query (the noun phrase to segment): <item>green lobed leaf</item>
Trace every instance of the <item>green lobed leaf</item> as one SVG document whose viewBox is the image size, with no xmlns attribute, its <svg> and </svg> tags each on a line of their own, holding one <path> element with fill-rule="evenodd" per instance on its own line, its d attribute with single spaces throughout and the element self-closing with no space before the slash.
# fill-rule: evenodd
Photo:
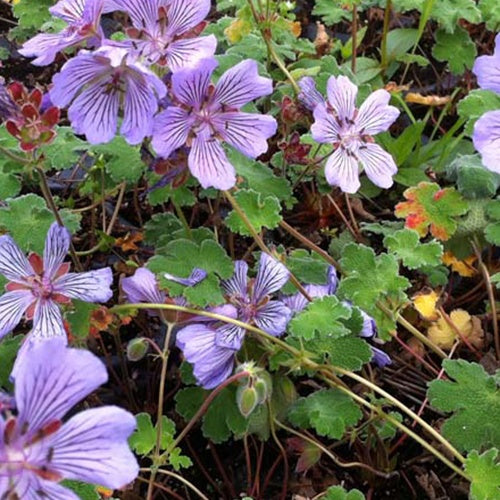
<svg viewBox="0 0 500 500">
<path fill-rule="evenodd" d="M 67 169 L 72 167 L 77 163 L 81 156 L 88 148 L 88 146 L 86 142 L 76 137 L 71 127 L 57 127 L 56 130 L 57 134 L 53 142 L 48 145 L 43 146 L 41 149 L 47 159 L 48 163 L 52 169 L 61 170 Z"/>
<path fill-rule="evenodd" d="M 294 425 L 300 428 L 305 429 L 313 428 L 318 435 L 329 437 L 333 439 L 341 439 L 344 435 L 348 427 L 356 425 L 362 416 L 362 412 L 350 397 L 344 393 L 336 389 L 322 389 L 312 394 L 307 397 L 299 398 L 296 402 L 290 409 L 288 416 L 289 421 Z"/>
<path fill-rule="evenodd" d="M 350 318 L 351 312 L 348 307 L 340 303 L 336 296 L 326 296 L 324 297 L 315 299 L 307 305 L 307 307 L 292 319 L 289 324 L 289 332 L 295 337 L 307 340 L 311 340 L 315 338 L 316 334 L 321 337 L 338 338 L 349 335 L 350 331 L 340 320 L 346 320 Z"/>
<path fill-rule="evenodd" d="M 398 258 L 402 261 L 405 266 L 410 269 L 418 269 L 427 266 L 436 266 L 440 265 L 443 252 L 443 246 L 439 243 L 435 241 L 428 243 L 420 243 L 419 235 L 416 231 L 409 229 L 402 229 L 384 238 L 384 246 Z"/>
<path fill-rule="evenodd" d="M 89 336 L 91 318 L 92 314 L 99 306 L 95 304 L 75 299 L 73 299 L 72 302 L 74 309 L 67 314 L 66 315 L 66 319 L 69 323 L 71 334 L 79 340 L 84 340 Z"/>
<path fill-rule="evenodd" d="M 452 416 L 448 418 L 442 427 L 442 434 L 461 451 L 481 450 L 488 447 L 500 447 L 500 391 L 498 385 L 500 381 L 487 374 L 482 366 L 476 363 L 470 363 L 464 360 L 446 360 L 442 362 L 447 375 L 455 381 L 435 380 L 429 384 L 428 396 L 431 404 L 436 408 L 446 412 L 453 412 Z"/>
<path fill-rule="evenodd" d="M 153 215 L 150 221 L 147 222 L 144 227 L 144 242 L 155 247 L 159 247 L 168 243 L 171 239 L 170 237 L 171 233 L 183 230 L 182 222 L 172 213 L 160 213 Z"/>
<path fill-rule="evenodd" d="M 23 30 L 29 30 L 28 33 L 34 33 L 40 29 L 43 24 L 51 19 L 51 15 L 48 8 L 53 4 L 52 0 L 23 0 L 13 5 L 12 7 L 14 16 L 18 18 L 19 27 Z"/>
<path fill-rule="evenodd" d="M 279 200 L 274 196 L 263 197 L 260 193 L 250 190 L 240 190 L 234 195 L 236 200 L 255 230 L 259 232 L 264 228 L 273 229 L 278 226 L 282 219 L 281 213 L 281 206 Z M 234 232 L 247 236 L 251 236 L 252 234 L 241 217 L 233 210 L 229 214 L 225 220 L 226 225 Z"/>
<path fill-rule="evenodd" d="M 485 22 L 488 29 L 492 31 L 498 31 L 498 27 L 500 26 L 500 8 L 498 0 L 479 0 L 478 6 L 481 12 L 483 22 Z"/>
<path fill-rule="evenodd" d="M 477 8 L 475 0 L 440 0 L 435 2 L 431 14 L 431 18 L 439 22 L 444 29 L 449 33 L 453 33 L 460 25 L 459 21 L 463 19 L 470 23 L 477 24 L 481 22 L 481 11 Z"/>
<path fill-rule="evenodd" d="M 452 33 L 448 32 L 443 29 L 439 29 L 436 33 L 436 43 L 432 50 L 433 56 L 439 61 L 448 62 L 449 67 L 452 74 L 459 75 L 463 74 L 465 70 L 471 68 L 474 63 L 477 52 L 476 45 L 471 39 L 469 33 L 464 29 L 460 27 L 456 27 Z"/>
<path fill-rule="evenodd" d="M 353 5 L 358 1 L 356 0 L 346 0 L 337 4 L 333 3 L 329 0 L 315 0 L 314 7 L 312 12 L 315 16 L 319 16 L 321 18 L 322 22 L 329 26 L 350 18 Z"/>
<path fill-rule="evenodd" d="M 286 266 L 301 283 L 308 284 L 315 284 L 322 285 L 326 284 L 327 276 L 327 271 L 328 265 L 322 257 L 315 253 L 302 249 L 295 249 L 290 253 L 286 259 Z M 296 288 L 292 283 L 288 282 L 282 290 L 286 294 L 292 294 L 297 292 Z"/>
<path fill-rule="evenodd" d="M 103 155 L 105 162 L 105 167 L 106 171 L 116 183 L 125 181 L 131 183 L 137 182 L 145 171 L 145 165 L 141 158 L 139 147 L 132 146 L 127 143 L 124 138 L 120 136 L 116 136 L 111 142 L 91 147 L 91 151 L 98 156 Z"/>
<path fill-rule="evenodd" d="M 90 484 L 72 480 L 65 480 L 61 482 L 62 486 L 69 489 L 75 493 L 81 500 L 101 500 L 101 497 L 97 490 L 95 485 Z"/>
<path fill-rule="evenodd" d="M 382 254 L 376 257 L 373 250 L 365 246 L 351 243 L 344 247 L 343 254 L 340 264 L 347 277 L 342 279 L 337 293 L 342 299 L 349 300 L 376 319 L 380 337 L 386 338 L 389 331 L 395 329 L 395 324 L 393 318 L 388 318 L 377 306 L 378 301 L 385 303 L 389 306 L 402 305 L 407 299 L 405 291 L 410 285 L 409 281 L 404 277 L 399 275 L 399 264 L 394 255 Z"/>
<path fill-rule="evenodd" d="M 498 500 L 500 497 L 500 463 L 498 459 L 498 448 L 493 448 L 480 455 L 476 450 L 472 451 L 468 456 L 465 463 L 465 470 L 471 479 L 470 496 L 471 500 Z"/>
<path fill-rule="evenodd" d="M 486 212 L 488 217 L 491 221 L 486 227 L 485 232 L 485 236 L 487 241 L 495 245 L 500 246 L 500 199 L 496 199 L 489 202 L 486 208 Z"/>
<path fill-rule="evenodd" d="M 6 199 L 6 206 L 0 208 L 0 226 L 3 230 L 8 231 L 21 249 L 24 252 L 32 251 L 41 254 L 43 251 L 46 235 L 50 226 L 55 220 L 53 214 L 46 206 L 44 199 L 32 193 L 14 198 Z M 76 232 L 79 228 L 80 220 L 80 216 L 64 209 L 59 211 L 65 225 L 70 232 Z"/>
<path fill-rule="evenodd" d="M 364 500 L 365 498 L 364 494 L 360 490 L 354 489 L 347 491 L 343 487 L 339 485 L 340 486 L 333 486 L 328 489 L 325 495 L 321 497 L 324 500 Z"/>
<path fill-rule="evenodd" d="M 0 199 L 3 200 L 7 198 L 14 197 L 18 195 L 22 187 L 20 178 L 14 174 L 6 171 L 2 168 L 0 168 Z"/>
</svg>

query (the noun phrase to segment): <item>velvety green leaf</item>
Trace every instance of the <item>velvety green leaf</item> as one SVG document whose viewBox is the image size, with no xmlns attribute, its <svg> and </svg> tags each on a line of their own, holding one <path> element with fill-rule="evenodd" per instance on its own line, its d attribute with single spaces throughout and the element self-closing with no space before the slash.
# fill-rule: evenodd
<svg viewBox="0 0 500 500">
<path fill-rule="evenodd" d="M 2 169 L 0 169 L 0 199 L 4 200 L 8 198 L 14 197 L 18 195 L 21 189 L 21 180 L 16 175 L 12 173 L 6 172 Z"/>
<path fill-rule="evenodd" d="M 280 201 L 274 196 L 269 196 L 265 197 L 253 190 L 239 190 L 234 196 L 243 211 L 255 230 L 259 232 L 263 228 L 274 229 L 282 219 Z M 251 236 L 251 233 L 245 223 L 234 209 L 225 220 L 226 225 L 233 231 L 246 236 Z"/>
<path fill-rule="evenodd" d="M 364 494 L 360 491 L 356 489 L 349 490 L 349 491 L 345 490 L 342 486 L 332 486 L 327 490 L 325 495 L 323 496 L 323 500 L 364 500 L 365 498 Z"/>
<path fill-rule="evenodd" d="M 353 5 L 358 2 L 355 0 L 346 0 L 337 4 L 333 3 L 329 0 L 315 0 L 312 13 L 321 18 L 322 22 L 329 26 L 340 22 L 343 20 L 350 19 Z"/>
<path fill-rule="evenodd" d="M 18 197 L 5 200 L 8 205 L 0 208 L 0 227 L 9 232 L 21 249 L 26 252 L 32 251 L 42 254 L 45 242 L 46 235 L 50 226 L 55 220 L 53 214 L 46 206 L 44 199 L 32 193 Z M 74 232 L 79 229 L 80 216 L 72 213 L 68 210 L 64 209 L 59 211 L 65 225 L 70 232 Z"/>
<path fill-rule="evenodd" d="M 500 8 L 498 0 L 479 0 L 478 6 L 481 12 L 483 22 L 485 22 L 488 29 L 492 31 L 498 31 L 498 27 L 500 26 Z"/>
<path fill-rule="evenodd" d="M 356 424 L 362 416 L 362 412 L 350 397 L 341 391 L 334 389 L 324 389 L 316 392 L 305 398 L 299 398 L 295 404 L 291 407 L 288 416 L 289 421 L 294 425 L 300 428 L 305 429 L 313 428 L 318 435 L 329 437 L 333 439 L 341 439 L 344 435 L 347 428 Z"/>
<path fill-rule="evenodd" d="M 156 441 L 156 432 L 151 420 L 151 416 L 147 413 L 141 413 L 136 415 L 137 428 L 136 429 L 129 439 L 129 444 L 134 451 L 141 455 L 148 455 L 154 448 Z"/>
<path fill-rule="evenodd" d="M 2 387 L 6 388 L 9 384 L 9 377 L 12 370 L 17 353 L 23 339 L 23 335 L 17 335 L 14 337 L 3 339 L 0 343 L 0 358 L 2 361 L 0 364 L 0 388 Z"/>
<path fill-rule="evenodd" d="M 187 422 L 194 416 L 202 404 L 209 392 L 199 387 L 187 387 L 178 391 L 175 396 L 176 406 L 176 410 L 184 419 Z"/>
<path fill-rule="evenodd" d="M 419 235 L 416 231 L 408 229 L 403 229 L 384 238 L 384 244 L 389 251 L 395 254 L 397 258 L 401 260 L 406 267 L 410 269 L 418 269 L 424 266 L 437 266 L 441 263 L 441 259 L 443 252 L 443 248 L 441 244 L 435 241 L 428 243 L 420 243 Z"/>
<path fill-rule="evenodd" d="M 466 69 L 471 68 L 477 54 L 476 45 L 471 39 L 468 32 L 464 29 L 460 27 L 455 27 L 453 34 L 441 29 L 436 32 L 436 43 L 432 51 L 433 56 L 439 61 L 448 62 L 449 67 L 451 72 L 456 75 L 462 75 Z"/>
<path fill-rule="evenodd" d="M 57 134 L 56 137 L 52 143 L 41 148 L 51 168 L 59 170 L 69 169 L 75 165 L 79 160 L 83 152 L 84 152 L 88 149 L 88 145 L 82 140 L 76 137 L 71 127 L 58 127 L 56 130 Z"/>
<path fill-rule="evenodd" d="M 89 334 L 91 318 L 92 314 L 99 306 L 95 304 L 75 299 L 72 302 L 74 309 L 67 314 L 66 315 L 66 319 L 69 323 L 71 334 L 79 340 L 83 340 L 87 338 Z"/>
<path fill-rule="evenodd" d="M 61 482 L 62 486 L 69 489 L 75 493 L 81 500 L 100 500 L 101 498 L 100 494 L 96 490 L 97 487 L 94 485 L 72 480 L 65 480 Z"/>
<path fill-rule="evenodd" d="M 465 463 L 465 470 L 471 479 L 471 483 L 470 496 L 471 500 L 497 500 L 500 496 L 500 463 L 498 459 L 498 448 L 493 448 L 480 455 L 477 451 L 473 451 L 469 454 Z"/>
<path fill-rule="evenodd" d="M 477 8 L 475 0 L 440 0 L 435 2 L 431 13 L 431 18 L 439 22 L 444 29 L 449 33 L 452 33 L 461 26 L 459 22 L 462 18 L 470 23 L 476 24 L 481 22 L 481 11 Z"/>
<path fill-rule="evenodd" d="M 144 235 L 144 239 L 145 243 L 156 247 L 162 246 L 170 241 L 170 234 L 183 229 L 183 226 L 180 220 L 172 213 L 160 213 L 153 215 L 150 221 L 147 222 L 144 227 L 145 232 Z"/>
<path fill-rule="evenodd" d="M 476 363 L 470 363 L 464 360 L 446 360 L 442 362 L 447 374 L 452 380 L 436 380 L 430 383 L 428 393 L 430 403 L 436 408 L 446 412 L 453 412 L 452 416 L 448 418 L 442 427 L 442 434 L 461 451 L 480 450 L 489 447 L 500 447 L 500 390 L 494 377 L 487 374 L 482 366 Z"/>
<path fill-rule="evenodd" d="M 488 217 L 491 221 L 487 226 L 485 230 L 485 236 L 488 242 L 498 246 L 500 245 L 500 199 L 496 199 L 489 202 L 486 208 L 486 212 Z"/>
</svg>

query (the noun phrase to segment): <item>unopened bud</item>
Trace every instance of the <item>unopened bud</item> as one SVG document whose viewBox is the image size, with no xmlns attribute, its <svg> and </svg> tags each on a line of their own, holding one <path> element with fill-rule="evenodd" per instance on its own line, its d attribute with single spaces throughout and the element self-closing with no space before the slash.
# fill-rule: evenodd
<svg viewBox="0 0 500 500">
<path fill-rule="evenodd" d="M 131 361 L 138 361 L 142 359 L 147 353 L 149 349 L 149 344 L 145 338 L 140 337 L 132 340 L 128 343 L 127 348 L 127 358 Z"/>
<path fill-rule="evenodd" d="M 236 397 L 239 410 L 242 415 L 246 418 L 249 416 L 256 407 L 259 401 L 257 390 L 253 387 L 240 386 L 237 391 Z"/>
</svg>

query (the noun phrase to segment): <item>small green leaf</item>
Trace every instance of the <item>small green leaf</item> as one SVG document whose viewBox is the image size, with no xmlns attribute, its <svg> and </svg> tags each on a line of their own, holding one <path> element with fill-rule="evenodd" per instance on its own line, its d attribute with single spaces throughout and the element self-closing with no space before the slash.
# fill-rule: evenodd
<svg viewBox="0 0 500 500">
<path fill-rule="evenodd" d="M 384 244 L 389 251 L 395 254 L 397 258 L 401 260 L 406 267 L 410 269 L 418 269 L 427 266 L 436 266 L 440 265 L 443 252 L 443 248 L 441 244 L 435 241 L 428 243 L 420 243 L 419 235 L 416 231 L 408 229 L 403 229 L 384 238 Z"/>
<path fill-rule="evenodd" d="M 0 208 L 0 227 L 9 232 L 19 246 L 24 252 L 33 251 L 41 254 L 43 251 L 46 235 L 50 226 L 55 220 L 53 214 L 46 206 L 44 199 L 32 193 L 6 200 L 7 206 Z M 68 210 L 64 209 L 59 211 L 64 223 L 70 232 L 75 232 L 79 227 L 80 216 L 72 213 Z"/>
<path fill-rule="evenodd" d="M 455 413 L 442 425 L 442 434 L 461 451 L 481 450 L 487 447 L 500 447 L 500 392 L 495 377 L 488 375 L 480 364 L 459 360 L 444 360 L 443 365 L 448 376 L 455 381 L 436 380 L 430 383 L 428 393 L 429 401 L 434 407 L 443 411 Z"/>
<path fill-rule="evenodd" d="M 138 181 L 145 170 L 145 165 L 141 158 L 139 147 L 135 147 L 128 144 L 122 136 L 116 136 L 111 142 L 91 147 L 91 151 L 98 155 L 103 155 L 105 160 L 105 166 L 106 170 L 115 182 L 121 182 L 125 181 L 130 183 L 134 183 Z"/>
<path fill-rule="evenodd" d="M 324 500 L 365 500 L 364 494 L 360 491 L 356 489 L 351 490 L 347 491 L 341 486 L 332 486 L 327 490 L 325 495 L 321 498 Z"/>
<path fill-rule="evenodd" d="M 0 170 L 0 199 L 3 200 L 10 197 L 14 197 L 18 195 L 21 189 L 21 180 L 17 176 L 12 173 L 5 172 L 2 167 Z"/>
<path fill-rule="evenodd" d="M 277 227 L 282 218 L 281 213 L 281 206 L 279 200 L 274 196 L 270 196 L 264 197 L 259 193 L 253 190 L 240 190 L 235 195 L 236 200 L 255 230 L 259 231 L 264 227 L 270 229 Z M 226 223 L 231 230 L 245 236 L 251 236 L 252 234 L 240 216 L 233 210 L 225 220 Z"/>
<path fill-rule="evenodd" d="M 317 16 L 319 16 L 326 25 L 329 26 L 350 18 L 353 5 L 357 3 L 357 0 L 345 0 L 342 2 L 337 4 L 333 3 L 329 0 L 315 0 L 315 4 L 312 13 Z"/>
<path fill-rule="evenodd" d="M 61 482 L 62 486 L 69 489 L 75 493 L 81 500 L 101 500 L 101 497 L 97 491 L 95 485 L 85 483 L 77 481 L 71 480 L 65 480 Z"/>
<path fill-rule="evenodd" d="M 141 413 L 136 415 L 137 428 L 136 429 L 129 439 L 129 443 L 132 449 L 141 455 L 148 455 L 154 448 L 156 441 L 156 432 L 151 420 L 151 415 L 145 413 Z"/>
<path fill-rule="evenodd" d="M 81 156 L 88 148 L 87 144 L 76 136 L 70 127 L 59 127 L 56 129 L 57 135 L 52 143 L 41 148 L 49 164 L 52 169 L 62 170 L 71 168 L 77 163 Z"/>
<path fill-rule="evenodd" d="M 498 448 L 493 448 L 480 455 L 477 451 L 473 451 L 469 454 L 465 463 L 465 470 L 471 479 L 471 483 L 470 496 L 471 500 L 498 500 L 500 497 L 500 464 L 498 460 Z"/>
<path fill-rule="evenodd" d="M 485 236 L 487 241 L 495 245 L 500 245 L 500 199 L 496 199 L 489 202 L 486 208 L 486 212 L 488 217 L 491 221 L 486 227 L 485 232 Z"/>
<path fill-rule="evenodd" d="M 448 33 L 453 33 L 460 25 L 459 21 L 463 19 L 473 24 L 477 24 L 481 22 L 481 11 L 477 8 L 475 0 L 439 0 L 438 2 L 434 2 L 432 11 L 431 12 L 431 18 L 439 22 Z"/>
<path fill-rule="evenodd" d="M 450 33 L 441 29 L 436 32 L 436 43 L 432 51 L 433 56 L 439 61 L 448 62 L 452 74 L 459 75 L 463 74 L 465 70 L 471 68 L 477 54 L 476 45 L 471 39 L 468 32 L 459 26 L 455 28 L 454 32 Z"/>
<path fill-rule="evenodd" d="M 147 222 L 144 227 L 145 231 L 144 236 L 144 240 L 146 244 L 151 245 L 157 248 L 167 244 L 172 239 L 169 234 L 183 229 L 182 223 L 173 213 L 160 213 L 153 215 L 150 221 Z"/>
<path fill-rule="evenodd" d="M 324 389 L 314 393 L 307 397 L 298 399 L 296 403 L 291 407 L 288 416 L 289 421 L 297 427 L 305 429 L 312 428 L 316 431 L 318 435 L 329 437 L 333 439 L 341 439 L 344 435 L 347 428 L 356 424 L 362 416 L 362 412 L 359 408 L 349 396 L 336 389 Z"/>
<path fill-rule="evenodd" d="M 87 338 L 89 334 L 91 317 L 93 312 L 98 309 L 98 305 L 75 299 L 72 301 L 74 309 L 65 316 L 69 324 L 72 335 L 78 339 L 83 340 Z"/>
<path fill-rule="evenodd" d="M 335 338 L 339 338 L 348 335 L 350 332 L 340 320 L 346 320 L 350 318 L 351 312 L 349 308 L 341 304 L 336 296 L 326 296 L 324 297 L 315 299 L 307 305 L 307 307 L 290 321 L 289 326 L 290 332 L 293 336 L 307 340 L 312 340 L 317 333 L 320 336 Z"/>
</svg>

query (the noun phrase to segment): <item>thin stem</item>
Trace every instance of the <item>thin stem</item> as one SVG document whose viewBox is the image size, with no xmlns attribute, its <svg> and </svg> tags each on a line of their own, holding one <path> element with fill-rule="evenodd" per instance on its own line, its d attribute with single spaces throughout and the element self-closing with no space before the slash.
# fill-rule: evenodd
<svg viewBox="0 0 500 500">
<path fill-rule="evenodd" d="M 231 376 L 213 390 L 204 401 L 196 413 L 167 449 L 164 454 L 168 454 L 179 445 L 179 444 L 189 432 L 195 424 L 204 414 L 217 395 L 225 388 L 234 382 L 242 378 L 249 376 L 249 372 L 245 371 L 241 371 Z"/>
<path fill-rule="evenodd" d="M 42 193 L 58 224 L 60 226 L 64 227 L 64 222 L 63 222 L 51 193 L 47 180 L 45 173 L 42 168 L 37 166 L 36 170 L 39 175 L 40 179 L 40 186 Z M 70 238 L 69 250 L 74 264 L 76 268 L 79 272 L 83 272 L 83 268 L 79 260 L 75 248 Z"/>
<path fill-rule="evenodd" d="M 167 323 L 167 329 L 164 346 L 162 354 L 162 365 L 161 369 L 157 411 L 156 434 L 156 441 L 154 453 L 152 460 L 154 465 L 151 471 L 146 500 L 151 500 L 154 492 L 154 483 L 158 469 L 156 467 L 161 456 L 161 442 L 162 434 L 163 414 L 164 398 L 169 352 L 169 347 L 170 339 L 175 323 Z"/>
<path fill-rule="evenodd" d="M 170 477 L 174 478 L 179 481 L 185 485 L 198 495 L 201 499 L 206 500 L 210 499 L 202 493 L 199 489 L 186 479 L 179 475 L 171 471 L 163 469 L 157 469 L 157 472 L 161 473 Z M 143 472 L 151 472 L 151 476 L 154 472 L 154 471 L 150 469 L 144 468 L 139 469 Z"/>
<path fill-rule="evenodd" d="M 32 163 L 30 159 L 19 156 L 12 152 L 8 149 L 1 146 L 0 147 L 0 152 L 4 154 L 6 156 L 15 161 L 24 165 L 28 165 Z"/>
<path fill-rule="evenodd" d="M 126 182 L 123 182 L 120 186 L 120 190 L 116 204 L 116 206 L 109 224 L 106 229 L 106 231 L 105 231 L 107 235 L 111 235 L 112 230 L 118 218 L 119 212 L 122 204 L 126 189 Z"/>
<path fill-rule="evenodd" d="M 357 5 L 358 4 L 354 3 L 352 9 L 352 52 L 351 65 L 351 69 L 354 74 L 356 73 L 357 51 L 357 40 L 358 22 Z"/>
</svg>

